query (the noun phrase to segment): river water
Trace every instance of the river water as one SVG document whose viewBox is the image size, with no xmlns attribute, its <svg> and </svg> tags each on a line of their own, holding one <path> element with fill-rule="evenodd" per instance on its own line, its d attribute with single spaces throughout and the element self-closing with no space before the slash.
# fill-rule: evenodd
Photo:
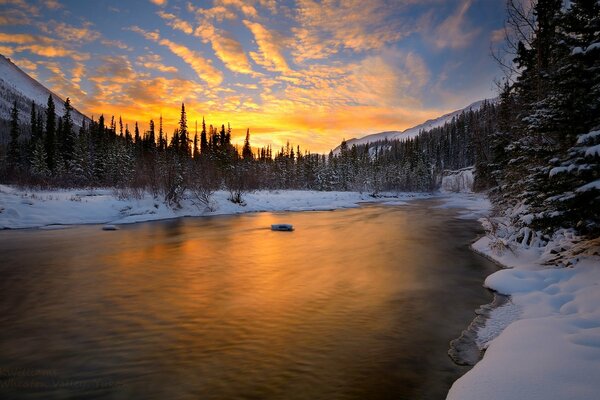
<svg viewBox="0 0 600 400">
<path fill-rule="evenodd" d="M 468 249 L 468 244 L 481 232 L 477 221 L 457 219 L 457 211 L 440 209 L 435 201 L 427 200 L 400 206 L 367 205 L 360 208 L 328 212 L 264 213 L 222 217 L 190 218 L 123 226 L 117 231 L 103 231 L 96 225 L 53 231 L 0 231 L 0 398 L 25 399 L 89 398 L 98 399 L 443 399 L 453 381 L 466 371 L 447 357 L 448 345 L 469 323 L 476 308 L 493 297 L 480 285 L 497 267 Z M 278 222 L 295 224 L 295 232 L 272 232 L 269 226 Z"/>
</svg>

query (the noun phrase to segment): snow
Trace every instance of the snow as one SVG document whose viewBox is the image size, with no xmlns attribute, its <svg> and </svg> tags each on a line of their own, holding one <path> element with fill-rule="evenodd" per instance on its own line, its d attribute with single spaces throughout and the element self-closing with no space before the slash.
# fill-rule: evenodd
<svg viewBox="0 0 600 400">
<path fill-rule="evenodd" d="M 588 140 L 593 139 L 600 137 L 600 130 L 596 130 L 579 136 L 577 140 L 577 144 L 585 144 Z"/>
<path fill-rule="evenodd" d="M 560 231 L 544 246 L 521 246 L 501 240 L 489 234 L 473 244 L 473 249 L 495 260 L 510 269 L 503 269 L 489 276 L 484 283 L 486 287 L 510 296 L 510 302 L 492 311 L 484 327 L 479 330 L 477 343 L 481 349 L 487 348 L 483 359 L 470 371 L 454 383 L 448 395 L 447 400 L 512 399 L 546 400 L 557 399 L 597 399 L 600 392 L 600 286 L 600 251 L 598 243 L 579 241 L 568 231 Z"/>
<path fill-rule="evenodd" d="M 52 94 L 55 103 L 56 115 L 61 116 L 65 113 L 64 100 L 32 78 L 24 72 L 8 59 L 0 54 L 0 87 L 8 91 L 21 96 L 27 100 L 27 104 L 20 104 L 19 107 L 26 107 L 29 111 L 29 106 L 32 99 L 39 106 L 46 107 L 49 95 Z M 0 100 L 0 116 L 9 120 L 13 99 L 1 97 Z M 81 126 L 84 116 L 76 110 L 73 110 L 72 115 L 73 123 L 77 126 Z M 20 119 L 23 121 L 29 121 L 29 114 L 24 115 L 22 110 L 20 110 Z"/>
<path fill-rule="evenodd" d="M 576 189 L 576 192 L 584 192 L 592 190 L 600 190 L 600 178 L 599 180 L 593 181 L 580 187 Z"/>
<path fill-rule="evenodd" d="M 585 150 L 585 155 L 588 156 L 600 156 L 600 144 L 596 144 L 598 145 L 586 147 Z"/>
<path fill-rule="evenodd" d="M 368 143 L 387 140 L 402 140 L 414 138 L 419 135 L 421 131 L 428 131 L 443 126 L 454 118 L 459 116 L 463 112 L 471 110 L 475 111 L 481 108 L 485 101 L 494 102 L 495 98 L 491 100 L 481 100 L 473 103 L 462 109 L 449 113 L 437 118 L 430 120 L 411 128 L 409 128 L 403 131 L 388 131 L 371 134 L 357 139 L 355 138 L 347 141 L 348 149 L 355 145 L 359 146 Z M 340 154 L 340 145 L 333 150 L 334 154 Z"/>
<path fill-rule="evenodd" d="M 229 193 L 225 191 L 217 191 L 213 197 L 215 211 L 209 211 L 195 206 L 190 199 L 182 201 L 181 208 L 173 209 L 148 194 L 139 199 L 120 199 L 114 191 L 109 189 L 33 191 L 29 190 L 20 190 L 12 186 L 0 185 L 0 229 L 51 227 L 55 228 L 67 225 L 88 224 L 108 224 L 106 226 L 190 216 L 202 216 L 245 213 L 249 212 L 327 210 L 356 207 L 365 202 L 384 202 L 397 205 L 403 204 L 407 200 L 430 197 L 426 194 L 406 193 L 391 197 L 375 198 L 368 195 L 354 192 L 280 191 L 258 191 L 244 194 L 245 207 L 228 201 Z"/>
</svg>

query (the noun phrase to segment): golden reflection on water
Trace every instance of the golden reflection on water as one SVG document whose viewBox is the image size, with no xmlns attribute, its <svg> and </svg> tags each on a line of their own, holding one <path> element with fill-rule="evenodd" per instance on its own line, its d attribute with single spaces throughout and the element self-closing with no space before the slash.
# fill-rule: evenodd
<svg viewBox="0 0 600 400">
<path fill-rule="evenodd" d="M 30 232 L 6 235 L 0 249 L 11 262 L 0 298 L 6 328 L 0 335 L 0 364 L 17 365 L 27 359 L 29 365 L 54 365 L 72 378 L 104 377 L 125 383 L 121 387 L 90 393 L 101 398 L 187 398 L 220 399 L 238 398 L 317 399 L 441 398 L 461 370 L 446 359 L 447 342 L 459 334 L 476 306 L 486 301 L 480 280 L 494 267 L 469 252 L 465 245 L 475 236 L 476 223 L 455 220 L 449 212 L 420 206 L 400 208 L 372 207 L 332 212 L 264 213 L 234 217 L 196 218 L 127 226 L 116 232 L 104 232 L 93 226 L 59 232 Z M 281 222 L 295 224 L 295 232 L 272 232 L 269 226 Z M 25 260 L 15 256 L 23 247 L 29 250 Z M 27 399 L 28 393 L 10 393 Z M 455 293 L 458 286 L 465 294 Z"/>
</svg>

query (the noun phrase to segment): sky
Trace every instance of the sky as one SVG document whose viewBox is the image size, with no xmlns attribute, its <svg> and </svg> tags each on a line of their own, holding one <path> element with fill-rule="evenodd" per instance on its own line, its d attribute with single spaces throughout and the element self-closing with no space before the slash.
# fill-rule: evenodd
<svg viewBox="0 0 600 400">
<path fill-rule="evenodd" d="M 275 149 L 288 142 L 314 152 L 327 152 L 342 140 L 388 130 L 402 130 L 484 98 L 494 98 L 496 89 L 493 80 L 501 74 L 490 54 L 490 49 L 502 36 L 504 20 L 504 0 L 219 0 L 193 1 L 161 0 L 0 0 L 0 54 L 10 58 L 16 65 L 62 97 L 69 97 L 76 108 L 88 116 L 121 116 L 130 127 L 137 121 L 142 129 L 162 115 L 166 132 L 172 132 L 178 122 L 181 103 L 185 102 L 190 132 L 205 118 L 208 125 L 231 124 L 234 142 L 241 143 L 249 127 L 253 146 L 273 145 Z"/>
</svg>

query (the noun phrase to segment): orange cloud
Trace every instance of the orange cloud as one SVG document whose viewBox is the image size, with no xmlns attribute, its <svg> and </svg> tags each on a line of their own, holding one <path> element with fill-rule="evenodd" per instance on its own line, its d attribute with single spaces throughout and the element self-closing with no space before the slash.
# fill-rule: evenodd
<svg viewBox="0 0 600 400">
<path fill-rule="evenodd" d="M 255 74 L 245 53 L 240 43 L 233 38 L 228 36 L 222 31 L 217 29 L 207 21 L 203 21 L 195 31 L 195 35 L 201 38 L 205 42 L 210 42 L 215 54 L 225 65 L 229 69 L 234 72 L 245 74 Z"/>
<path fill-rule="evenodd" d="M 178 18 L 174 14 L 168 13 L 161 11 L 160 10 L 157 14 L 166 21 L 167 25 L 174 29 L 179 30 L 189 35 L 193 34 L 193 28 L 190 23 L 184 20 Z"/>
<path fill-rule="evenodd" d="M 52 21 L 46 25 L 39 25 L 42 31 L 47 34 L 54 34 L 64 41 L 77 42 L 89 42 L 94 41 L 100 38 L 102 34 L 90 28 L 92 24 L 88 22 L 84 23 L 82 27 L 77 27 L 61 22 Z"/>
<path fill-rule="evenodd" d="M 159 55 L 155 54 L 149 54 L 142 56 L 138 57 L 137 61 L 138 65 L 140 65 L 148 69 L 153 69 L 161 72 L 174 73 L 178 71 L 175 67 L 171 66 L 167 66 L 162 63 L 162 59 Z"/>
<path fill-rule="evenodd" d="M 276 41 L 272 33 L 259 23 L 244 20 L 243 22 L 246 26 L 253 34 L 259 50 L 258 52 L 250 52 L 251 57 L 253 58 L 255 62 L 270 71 L 289 72 L 290 69 L 284 56 L 283 56 L 280 44 Z"/>
<path fill-rule="evenodd" d="M 412 21 L 402 20 L 397 16 L 390 20 L 389 16 L 399 7 L 403 7 L 402 3 L 379 0 L 348 0 L 343 2 L 328 0 L 317 2 L 313 0 L 297 0 L 297 21 L 299 25 L 291 29 L 294 34 L 293 55 L 297 62 L 313 59 L 324 59 L 344 48 L 356 51 L 363 51 L 383 48 L 387 43 L 395 42 L 406 36 L 415 30 L 415 25 Z"/>
<path fill-rule="evenodd" d="M 223 74 L 219 70 L 212 66 L 212 61 L 201 54 L 190 49 L 182 45 L 173 42 L 167 39 L 161 39 L 158 43 L 169 48 L 170 51 L 181 58 L 185 62 L 195 71 L 199 78 L 203 80 L 212 86 L 218 86 L 223 80 Z"/>
<path fill-rule="evenodd" d="M 179 57 L 195 71 L 199 78 L 205 81 L 211 86 L 219 86 L 223 80 L 223 76 L 222 72 L 215 68 L 212 64 L 212 60 L 206 58 L 200 53 L 192 50 L 183 45 L 174 42 L 168 39 L 160 38 L 160 35 L 157 31 L 151 32 L 146 31 L 136 26 L 134 26 L 129 28 L 130 30 L 141 34 L 148 39 L 154 41 L 163 46 L 167 47 L 171 52 Z"/>
</svg>

